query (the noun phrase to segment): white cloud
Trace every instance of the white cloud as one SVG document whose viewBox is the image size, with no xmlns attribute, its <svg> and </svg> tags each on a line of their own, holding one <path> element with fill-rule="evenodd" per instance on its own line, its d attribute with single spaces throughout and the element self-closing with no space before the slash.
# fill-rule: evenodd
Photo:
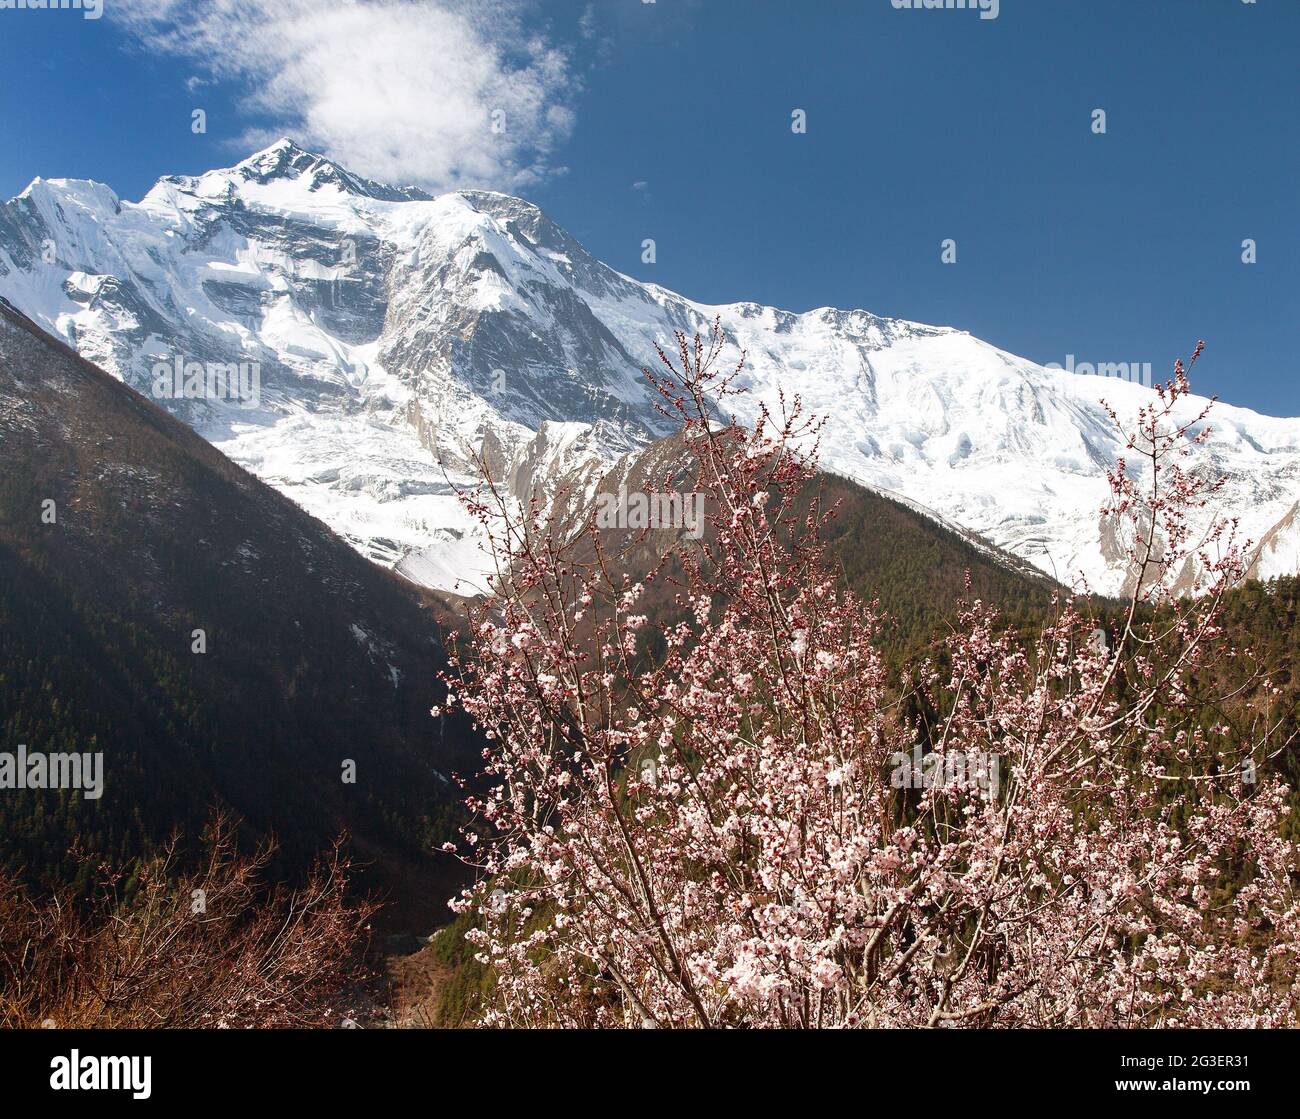
<svg viewBox="0 0 1300 1119">
<path fill-rule="evenodd" d="M 577 87 L 567 56 L 525 25 L 519 5 L 508 0 L 342 0 L 329 4 L 313 0 L 136 0 L 130 5 L 110 5 L 115 16 L 146 48 L 183 57 L 212 79 L 232 82 L 245 91 L 243 108 L 266 120 L 266 127 L 246 132 L 249 145 L 283 133 L 367 176 L 398 185 L 415 183 L 433 191 L 473 186 L 513 190 L 554 172 L 550 157 L 572 130 L 574 119 L 570 104 Z"/>
</svg>

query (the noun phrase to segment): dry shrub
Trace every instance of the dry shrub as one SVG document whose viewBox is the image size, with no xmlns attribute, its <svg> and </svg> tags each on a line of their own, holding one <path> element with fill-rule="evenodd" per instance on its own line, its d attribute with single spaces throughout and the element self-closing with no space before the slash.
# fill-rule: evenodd
<svg viewBox="0 0 1300 1119">
<path fill-rule="evenodd" d="M 88 901 L 67 887 L 37 897 L 12 874 L 0 875 L 0 1026 L 7 1028 L 214 1028 L 261 1028 L 339 1025 L 353 1013 L 367 971 L 362 958 L 374 905 L 348 900 L 349 864 L 338 844 L 320 857 L 302 885 L 293 888 L 263 879 L 275 845 L 267 841 L 249 856 L 238 849 L 233 821 L 217 814 L 203 831 L 203 857 L 196 869 L 182 869 L 179 838 L 174 838 L 159 855 L 135 866 L 133 875 L 101 868 Z"/>
</svg>

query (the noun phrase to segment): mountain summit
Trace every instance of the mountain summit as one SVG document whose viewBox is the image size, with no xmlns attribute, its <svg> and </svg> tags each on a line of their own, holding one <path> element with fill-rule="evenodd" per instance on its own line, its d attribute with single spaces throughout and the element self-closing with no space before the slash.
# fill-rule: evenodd
<svg viewBox="0 0 1300 1119">
<path fill-rule="evenodd" d="M 383 201 L 429 201 L 433 197 L 415 187 L 393 188 L 353 174 L 328 158 L 306 151 L 287 138 L 282 138 L 274 144 L 243 161 L 234 170 L 242 173 L 246 179 L 264 184 L 277 179 L 306 179 L 313 191 L 332 185 L 347 193 Z"/>
<path fill-rule="evenodd" d="M 610 269 L 528 201 L 484 190 L 430 197 L 415 189 L 384 187 L 283 140 L 228 169 L 161 179 L 139 203 L 122 202 L 107 186 L 80 180 L 38 180 L 0 208 L 0 295 L 94 362 L 180 416 L 230 456 L 329 524 L 365 554 L 429 585 L 450 588 L 475 578 L 481 563 L 473 531 L 453 493 L 471 455 L 486 445 L 507 464 L 527 464 L 534 482 L 548 471 L 598 470 L 667 432 L 639 373 L 673 330 L 704 331 L 719 316 L 730 340 L 725 360 L 747 353 L 741 420 L 785 391 L 828 418 L 821 451 L 824 467 L 933 512 L 1067 582 L 1082 576 L 1099 592 L 1120 590 L 1122 546 L 1098 514 L 1107 493 L 1105 471 L 1122 452 L 1100 399 L 1128 417 L 1150 396 L 1142 385 L 1046 369 L 956 330 L 825 307 L 800 314 L 749 303 L 707 306 Z M 1199 467 L 1227 478 L 1221 499 L 1260 545 L 1254 575 L 1300 571 L 1300 422 L 1220 405 L 1212 416 L 1214 435 L 1197 451 Z M 257 393 L 173 392 L 158 370 L 233 366 Z"/>
</svg>

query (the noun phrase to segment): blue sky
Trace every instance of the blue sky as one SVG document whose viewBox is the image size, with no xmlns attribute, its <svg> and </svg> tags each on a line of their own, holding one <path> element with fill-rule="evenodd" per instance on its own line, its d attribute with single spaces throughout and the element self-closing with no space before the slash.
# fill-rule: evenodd
<svg viewBox="0 0 1300 1119">
<path fill-rule="evenodd" d="M 1271 414 L 1300 415 L 1300 367 L 1294 342 L 1300 315 L 1300 3 L 1294 0 L 1001 0 L 996 20 L 971 11 L 898 11 L 886 0 L 787 3 L 708 0 L 558 0 L 519 7 L 383 3 L 385 18 L 407 21 L 394 39 L 347 32 L 360 4 L 264 0 L 251 33 L 242 0 L 205 0 L 220 17 L 196 27 L 171 0 L 105 0 L 105 19 L 85 20 L 76 12 L 0 11 L 0 195 L 14 195 L 35 175 L 97 178 L 135 200 L 161 175 L 229 165 L 281 131 L 374 177 L 443 187 L 472 182 L 529 196 L 613 267 L 711 303 L 746 299 L 798 310 L 831 304 L 957 327 L 1039 362 L 1151 361 L 1158 375 L 1203 336 L 1208 344 L 1196 388 Z M 504 101 L 516 126 L 508 143 L 484 139 L 479 118 Z M 940 243 L 956 240 L 957 264 L 941 264 Z M 656 240 L 657 263 L 641 263 L 642 239 Z M 207 112 L 207 134 L 191 132 L 192 109 Z M 1241 263 L 1244 239 L 1257 242 L 1258 264 Z M 791 132 L 792 110 L 806 110 L 807 133 Z M 1106 135 L 1092 133 L 1093 110 L 1106 110 Z"/>
</svg>

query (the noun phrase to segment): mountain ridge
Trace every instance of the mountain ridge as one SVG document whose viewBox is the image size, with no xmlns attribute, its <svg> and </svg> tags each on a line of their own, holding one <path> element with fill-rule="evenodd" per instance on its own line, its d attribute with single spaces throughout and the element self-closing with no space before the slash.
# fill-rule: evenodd
<svg viewBox="0 0 1300 1119">
<path fill-rule="evenodd" d="M 99 751 L 104 757 L 104 796 L 85 802 L 74 792 L 8 792 L 0 804 L 0 860 L 43 880 L 72 880 L 88 870 L 75 851 L 115 862 L 154 849 L 177 826 L 195 834 L 211 805 L 222 804 L 243 819 L 249 836 L 278 835 L 284 869 L 300 867 L 343 829 L 379 865 L 371 885 L 392 885 L 386 873 L 400 865 L 414 880 L 449 877 L 429 848 L 449 836 L 460 808 L 450 773 L 474 768 L 481 743 L 463 724 L 439 724 L 427 714 L 441 693 L 435 674 L 445 661 L 440 632 L 451 616 L 412 585 L 364 560 L 298 506 L 229 460 L 201 437 L 0 301 L 0 711 L 0 749 Z"/>
<path fill-rule="evenodd" d="M 759 404 L 800 392 L 808 409 L 829 417 L 822 447 L 824 468 L 919 507 L 1068 583 L 1081 577 L 1106 594 L 1123 590 L 1122 545 L 1098 514 L 1106 495 L 1104 472 L 1124 450 L 1097 398 L 1128 417 L 1152 394 L 1139 385 L 1046 369 L 992 347 L 964 331 L 829 307 L 798 313 L 746 302 L 712 306 L 634 279 L 600 262 L 532 202 L 488 191 L 458 191 L 432 198 L 410 188 L 386 188 L 284 140 L 228 169 L 162 179 L 139 203 L 123 203 L 109 188 L 82 180 L 45 180 L 0 207 L 0 293 L 97 363 L 141 389 L 158 358 L 259 364 L 260 401 L 160 400 L 228 454 L 321 518 L 368 557 L 445 590 L 482 576 L 477 541 L 453 491 L 471 480 L 471 462 L 488 439 L 511 462 L 533 459 L 543 423 L 585 424 L 590 453 L 609 467 L 669 432 L 638 372 L 675 331 L 704 332 L 717 317 L 730 339 L 724 361 L 748 354 L 738 420 L 752 422 Z M 1289 574 L 1300 560 L 1300 527 L 1292 514 L 1300 491 L 1300 422 L 1219 405 L 1212 439 L 1198 452 L 1200 469 L 1229 479 L 1224 500 L 1256 542 L 1252 574 Z"/>
</svg>

